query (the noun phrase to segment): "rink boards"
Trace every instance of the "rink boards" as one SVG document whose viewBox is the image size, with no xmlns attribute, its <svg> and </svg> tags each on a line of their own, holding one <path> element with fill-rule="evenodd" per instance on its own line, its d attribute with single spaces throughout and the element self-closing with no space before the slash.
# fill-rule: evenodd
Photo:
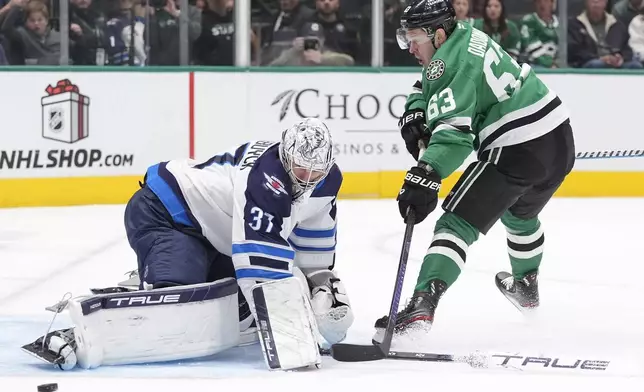
<svg viewBox="0 0 644 392">
<path fill-rule="evenodd" d="M 397 119 L 402 113 L 406 96 L 420 74 L 408 71 L 400 72 L 366 69 L 340 69 L 311 71 L 307 69 L 261 70 L 224 69 L 216 72 L 199 69 L 167 69 L 162 72 L 156 69 L 124 71 L 92 72 L 87 69 L 72 72 L 34 71 L 0 73 L 4 94 L 0 95 L 0 107 L 4 108 L 0 136 L 0 207 L 25 206 L 124 203 L 136 189 L 148 166 L 160 161 L 190 157 L 203 161 L 224 150 L 252 139 L 279 139 L 282 131 L 303 117 L 318 117 L 327 123 L 333 134 L 338 164 L 344 173 L 342 198 L 391 198 L 397 195 L 405 170 L 415 163 L 407 153 L 397 130 Z M 644 136 L 640 129 L 638 96 L 635 92 L 644 90 L 644 75 L 629 73 L 618 74 L 548 73 L 540 75 L 550 88 L 556 91 L 570 110 L 577 150 L 584 159 L 578 159 L 575 168 L 556 196 L 581 197 L 644 196 Z M 472 157 L 443 186 L 444 197 Z"/>
</svg>

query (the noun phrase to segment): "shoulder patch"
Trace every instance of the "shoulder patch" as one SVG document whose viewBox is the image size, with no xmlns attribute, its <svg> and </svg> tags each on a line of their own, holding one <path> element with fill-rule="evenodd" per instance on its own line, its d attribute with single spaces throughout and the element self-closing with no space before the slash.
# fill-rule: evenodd
<svg viewBox="0 0 644 392">
<path fill-rule="evenodd" d="M 435 80 L 441 77 L 445 70 L 445 65 L 444 61 L 440 59 L 436 59 L 431 61 L 427 68 L 426 74 L 426 78 L 431 81 Z"/>
<path fill-rule="evenodd" d="M 284 184 L 277 176 L 273 175 L 268 175 L 265 171 L 263 174 L 266 180 L 263 185 L 265 189 L 272 191 L 277 198 L 281 194 L 288 195 L 288 193 L 285 189 Z"/>
</svg>

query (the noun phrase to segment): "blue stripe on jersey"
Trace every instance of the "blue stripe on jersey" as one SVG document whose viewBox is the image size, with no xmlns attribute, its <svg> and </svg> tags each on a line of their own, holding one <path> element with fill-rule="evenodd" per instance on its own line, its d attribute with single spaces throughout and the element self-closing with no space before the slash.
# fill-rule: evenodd
<svg viewBox="0 0 644 392">
<path fill-rule="evenodd" d="M 294 234 L 300 237 L 307 238 L 327 238 L 334 237 L 336 233 L 336 227 L 326 230 L 315 230 L 298 228 L 296 227 L 293 231 Z"/>
<path fill-rule="evenodd" d="M 250 143 L 245 143 L 247 144 L 242 145 L 236 149 L 234 156 L 234 165 L 237 166 L 242 160 L 242 159 L 245 154 Z"/>
<path fill-rule="evenodd" d="M 262 257 L 260 256 L 249 256 L 250 264 L 254 266 L 259 266 L 271 268 L 275 269 L 288 270 L 291 263 L 285 261 Z"/>
<path fill-rule="evenodd" d="M 232 165 L 234 164 L 234 157 L 230 153 L 226 153 L 222 155 L 217 155 L 200 164 L 194 166 L 194 168 L 199 169 L 203 169 L 214 164 L 221 165 L 229 164 Z"/>
<path fill-rule="evenodd" d="M 299 246 L 289 240 L 289 242 L 294 249 L 298 251 L 309 252 L 330 252 L 335 251 L 335 246 L 329 247 L 319 247 L 303 246 Z"/>
<path fill-rule="evenodd" d="M 260 279 L 282 279 L 294 276 L 290 273 L 286 272 L 282 272 L 268 271 L 259 269 L 247 268 L 236 270 L 237 279 L 249 278 Z"/>
<path fill-rule="evenodd" d="M 210 166 L 214 164 L 221 165 L 229 164 L 235 166 L 239 164 L 245 153 L 249 143 L 247 143 L 237 148 L 234 154 L 226 153 L 219 155 L 214 156 L 204 162 L 194 166 L 194 168 L 199 169 L 203 169 Z"/>
<path fill-rule="evenodd" d="M 233 244 L 232 249 L 232 254 L 256 253 L 260 253 L 269 256 L 291 259 L 291 260 L 295 258 L 295 252 L 291 250 L 280 248 L 268 245 L 253 243 L 244 243 L 242 244 Z"/>
<path fill-rule="evenodd" d="M 183 205 L 175 193 L 164 179 L 159 176 L 159 168 L 160 164 L 157 164 L 150 167 L 147 172 L 145 182 L 148 187 L 155 193 L 166 209 L 175 221 L 190 227 L 194 227 L 188 216 L 187 212 Z"/>
</svg>

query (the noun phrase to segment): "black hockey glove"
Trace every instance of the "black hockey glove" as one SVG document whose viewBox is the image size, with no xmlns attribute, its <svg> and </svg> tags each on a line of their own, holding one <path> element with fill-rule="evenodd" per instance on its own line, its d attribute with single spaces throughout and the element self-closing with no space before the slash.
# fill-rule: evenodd
<svg viewBox="0 0 644 392">
<path fill-rule="evenodd" d="M 405 177 L 404 183 L 397 198 L 400 213 L 406 224 L 408 212 L 411 207 L 415 212 L 415 224 L 422 222 L 437 206 L 438 194 L 441 184 L 441 179 L 439 175 L 429 167 L 414 166 L 408 171 Z"/>
<path fill-rule="evenodd" d="M 425 112 L 421 109 L 407 110 L 400 119 L 398 125 L 400 129 L 402 138 L 405 142 L 406 148 L 417 162 L 419 158 L 419 148 L 418 141 L 423 140 L 425 146 L 428 145 L 430 137 L 425 120 Z"/>
</svg>

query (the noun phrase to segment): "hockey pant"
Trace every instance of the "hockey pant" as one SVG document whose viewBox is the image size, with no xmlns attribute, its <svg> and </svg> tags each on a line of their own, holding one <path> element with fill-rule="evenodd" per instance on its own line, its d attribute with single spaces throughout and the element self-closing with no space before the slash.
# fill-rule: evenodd
<svg viewBox="0 0 644 392">
<path fill-rule="evenodd" d="M 140 288 L 159 288 L 171 286 L 187 285 L 210 282 L 229 277 L 235 278 L 235 271 L 231 258 L 217 251 L 197 229 L 175 222 L 155 193 L 144 184 L 132 197 L 126 207 L 124 220 L 128 240 L 137 257 L 139 275 L 141 282 Z M 240 321 L 248 319 L 251 315 L 247 302 L 239 289 Z"/>
<path fill-rule="evenodd" d="M 493 148 L 479 154 L 479 160 L 471 164 L 461 176 L 442 205 L 444 213 L 436 224 L 432 241 L 423 262 L 416 286 L 416 291 L 428 291 L 428 281 L 435 279 L 443 280 L 449 286 L 455 282 L 466 263 L 468 247 L 478 239 L 479 233 L 487 234 L 490 228 L 500 219 L 506 229 L 508 249 L 513 274 L 517 280 L 539 267 L 544 245 L 544 235 L 538 216 L 573 167 L 575 156 L 574 138 L 570 124 L 566 121 L 549 133 L 531 141 L 512 146 Z"/>
</svg>

